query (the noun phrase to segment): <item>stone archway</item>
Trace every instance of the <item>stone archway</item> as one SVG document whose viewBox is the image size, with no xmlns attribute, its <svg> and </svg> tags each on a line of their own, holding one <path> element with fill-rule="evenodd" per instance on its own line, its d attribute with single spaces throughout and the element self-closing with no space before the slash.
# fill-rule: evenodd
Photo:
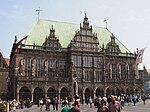
<svg viewBox="0 0 150 112">
<path fill-rule="evenodd" d="M 85 91 L 85 102 L 89 102 L 88 101 L 91 96 L 93 100 L 94 96 L 93 91 L 91 88 L 86 88 Z"/>
<path fill-rule="evenodd" d="M 103 97 L 104 96 L 104 92 L 102 88 L 97 88 L 96 91 L 96 97 L 100 97 L 98 96 Z"/>
<path fill-rule="evenodd" d="M 19 95 L 19 101 L 22 100 L 26 100 L 27 98 L 31 99 L 31 90 L 30 92 L 29 88 L 25 87 L 22 87 L 20 90 Z"/>
<path fill-rule="evenodd" d="M 33 102 L 37 103 L 38 101 L 44 97 L 44 93 L 42 89 L 38 87 L 34 89 Z"/>
<path fill-rule="evenodd" d="M 65 99 L 63 98 L 68 97 L 69 93 L 67 89 L 64 87 L 63 87 L 60 92 L 60 99 Z"/>
<path fill-rule="evenodd" d="M 56 95 L 56 90 L 54 88 L 50 87 L 47 91 L 47 95 L 50 99 L 54 98 L 57 94 Z"/>
<path fill-rule="evenodd" d="M 116 96 L 120 96 L 121 92 L 119 88 L 116 88 Z"/>
<path fill-rule="evenodd" d="M 83 99 L 83 90 L 80 88 L 78 88 L 78 95 L 80 96 L 81 102 Z"/>
<path fill-rule="evenodd" d="M 143 95 L 143 90 L 140 88 L 139 87 L 135 88 L 135 92 L 134 90 L 135 95 L 139 96 Z"/>
<path fill-rule="evenodd" d="M 114 90 L 110 88 L 107 88 L 106 91 L 106 96 L 108 97 L 115 94 Z"/>
<path fill-rule="evenodd" d="M 126 91 L 126 95 L 133 95 L 134 94 L 132 89 L 131 88 L 127 88 Z"/>
</svg>

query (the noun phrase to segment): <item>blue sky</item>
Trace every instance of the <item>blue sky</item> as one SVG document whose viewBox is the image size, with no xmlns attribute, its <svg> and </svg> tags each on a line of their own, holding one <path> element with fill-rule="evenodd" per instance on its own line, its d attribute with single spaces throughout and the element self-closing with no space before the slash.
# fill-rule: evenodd
<svg viewBox="0 0 150 112">
<path fill-rule="evenodd" d="M 108 20 L 108 29 L 132 52 L 136 51 L 136 48 L 142 48 L 147 47 L 144 54 L 143 61 L 139 66 L 140 67 L 146 66 L 146 68 L 150 68 L 150 59 L 149 61 L 150 53 L 150 6 L 149 8 L 150 0 L 1 0 L 0 7 L 0 50 L 4 56 L 9 58 L 12 45 L 14 41 L 15 35 L 20 39 L 25 36 L 28 35 L 37 21 L 37 14 L 35 11 L 39 6 L 41 10 L 40 19 L 46 19 L 66 22 L 80 24 L 83 20 L 85 12 L 89 19 L 90 24 L 94 26 L 105 27 L 105 23 L 103 21 L 106 17 Z"/>
</svg>

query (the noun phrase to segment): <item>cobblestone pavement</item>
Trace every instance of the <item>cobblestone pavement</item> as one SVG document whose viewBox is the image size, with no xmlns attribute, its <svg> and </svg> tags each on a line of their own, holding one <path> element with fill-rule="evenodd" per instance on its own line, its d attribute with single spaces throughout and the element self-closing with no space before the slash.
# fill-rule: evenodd
<svg viewBox="0 0 150 112">
<path fill-rule="evenodd" d="M 123 112 L 150 112 L 150 100 L 147 100 L 145 106 L 142 101 L 139 102 L 135 105 L 137 106 L 132 106 L 133 104 L 131 106 L 127 104 L 123 109 Z M 31 108 L 19 109 L 15 112 L 41 112 L 40 109 L 40 108 L 35 105 L 34 104 Z M 89 106 L 90 105 L 83 104 L 85 105 L 81 105 L 81 112 L 96 112 L 97 108 L 94 107 L 94 105 L 91 109 Z M 52 106 L 51 108 L 51 111 L 49 112 L 61 112 L 61 108 L 59 104 L 59 110 L 58 111 L 52 110 Z M 42 112 L 46 112 L 45 109 L 45 107 L 43 107 L 43 111 Z"/>
</svg>

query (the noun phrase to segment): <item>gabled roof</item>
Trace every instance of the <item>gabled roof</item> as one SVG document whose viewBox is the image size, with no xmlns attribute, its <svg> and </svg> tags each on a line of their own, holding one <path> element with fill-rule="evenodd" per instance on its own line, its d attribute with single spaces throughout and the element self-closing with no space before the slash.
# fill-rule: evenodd
<svg viewBox="0 0 150 112">
<path fill-rule="evenodd" d="M 71 23 L 63 22 L 49 20 L 39 19 L 36 24 L 33 28 L 28 37 L 25 44 L 30 45 L 34 45 L 32 44 L 38 45 L 42 45 L 44 43 L 45 39 L 50 33 L 50 28 L 53 26 L 55 30 L 55 34 L 57 38 L 58 36 L 60 44 L 63 48 L 67 48 L 67 47 L 75 35 L 75 31 L 76 32 L 80 30 L 80 26 L 79 24 L 75 24 Z M 97 33 L 97 36 L 99 40 L 100 45 L 101 47 L 103 43 L 104 45 L 105 48 L 108 42 L 109 43 L 111 41 L 111 37 L 112 33 L 107 29 L 102 27 L 93 27 L 93 33 Z M 118 44 L 121 51 L 121 52 L 126 53 L 126 52 L 130 53 L 130 52 L 116 37 L 115 40 L 117 44 Z"/>
<path fill-rule="evenodd" d="M 5 68 L 9 66 L 9 60 L 8 62 L 9 59 L 6 60 L 3 56 L 1 52 L 0 53 L 0 67 Z"/>
<path fill-rule="evenodd" d="M 7 63 L 8 67 L 10 64 L 10 59 L 6 58 L 4 58 L 6 63 Z"/>
</svg>

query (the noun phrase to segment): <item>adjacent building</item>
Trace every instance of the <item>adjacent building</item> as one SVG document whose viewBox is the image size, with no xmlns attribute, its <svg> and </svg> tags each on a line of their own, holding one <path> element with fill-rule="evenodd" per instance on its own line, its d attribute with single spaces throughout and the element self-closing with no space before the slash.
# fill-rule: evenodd
<svg viewBox="0 0 150 112">
<path fill-rule="evenodd" d="M 7 93 L 7 81 L 9 66 L 9 59 L 3 57 L 2 53 L 0 51 L 0 97 L 4 97 L 2 98 L 6 97 Z"/>
<path fill-rule="evenodd" d="M 144 86 L 144 90 L 145 94 L 144 92 L 145 95 L 150 97 L 150 70 L 148 68 L 147 70 L 145 66 L 143 70 L 140 71 L 143 71 L 143 78 Z"/>
<path fill-rule="evenodd" d="M 135 63 L 136 57 L 136 53 L 131 53 L 107 28 L 99 27 L 94 27 L 90 24 L 86 14 L 81 25 L 70 23 L 55 21 L 39 19 L 28 36 L 17 42 L 17 38 L 16 38 L 12 48 L 11 57 L 10 55 L 9 84 L 8 88 L 9 94 L 9 99 L 17 98 L 17 100 L 29 98 L 34 102 L 38 100 L 43 97 L 48 97 L 52 98 L 56 96 L 60 99 L 62 99 L 67 96 L 71 97 L 76 94 L 80 95 L 81 99 L 86 99 L 90 97 L 95 98 L 99 96 L 108 96 L 112 94 L 116 95 L 120 95 L 121 93 L 129 95 L 129 94 L 142 95 L 144 92 L 143 85 L 143 81 L 138 72 L 138 67 Z"/>
</svg>

